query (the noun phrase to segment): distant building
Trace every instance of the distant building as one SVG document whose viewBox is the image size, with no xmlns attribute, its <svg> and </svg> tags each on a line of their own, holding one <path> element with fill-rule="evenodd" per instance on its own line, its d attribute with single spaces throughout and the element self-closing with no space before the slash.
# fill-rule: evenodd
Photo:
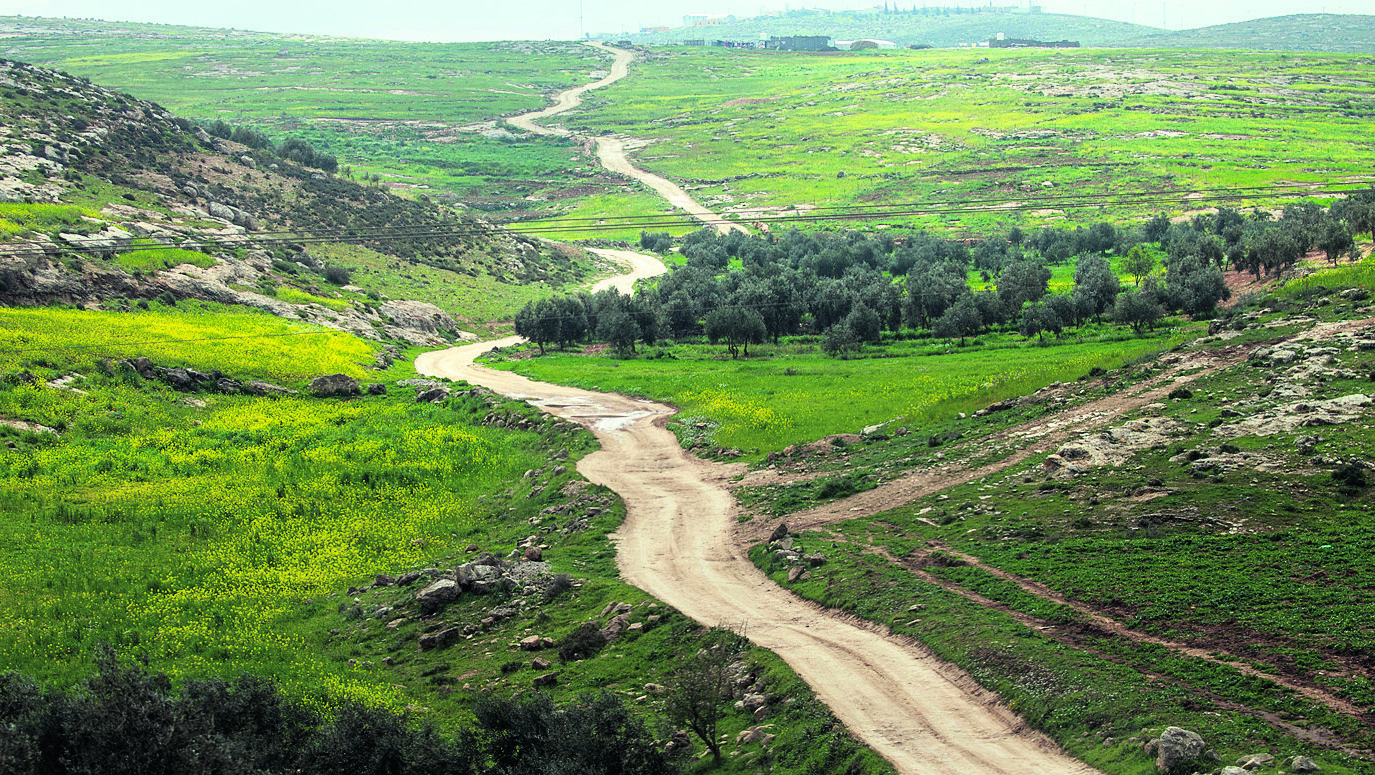
<svg viewBox="0 0 1375 775">
<path fill-rule="evenodd" d="M 669 32 L 671 28 L 667 26 L 653 26 L 651 27 L 642 27 L 639 34 L 656 34 Z"/>
<path fill-rule="evenodd" d="M 766 42 L 766 47 L 772 50 L 787 51 L 836 51 L 832 39 L 827 36 L 781 36 L 772 38 Z"/>
<path fill-rule="evenodd" d="M 991 38 L 986 45 L 991 48 L 1080 48 L 1080 42 L 1067 40 L 1053 41 L 1040 41 L 1036 40 L 1008 38 L 1004 33 L 998 33 L 995 37 Z"/>
<path fill-rule="evenodd" d="M 897 44 L 890 41 L 874 39 L 860 39 L 851 41 L 843 41 L 839 40 L 835 41 L 835 47 L 840 50 L 892 49 L 897 49 Z"/>
<path fill-rule="evenodd" d="M 688 15 L 683 17 L 685 27 L 697 27 L 716 26 L 725 24 L 734 23 L 737 19 L 734 15 L 724 16 Z"/>
</svg>

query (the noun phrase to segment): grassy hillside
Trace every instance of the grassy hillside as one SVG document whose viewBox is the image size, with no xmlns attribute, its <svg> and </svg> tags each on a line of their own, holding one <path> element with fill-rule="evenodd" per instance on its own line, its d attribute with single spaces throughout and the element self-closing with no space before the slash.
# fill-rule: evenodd
<svg viewBox="0 0 1375 775">
<path fill-rule="evenodd" d="M 1372 773 L 1370 725 L 1375 703 L 1368 676 L 1372 652 L 1369 588 L 1374 570 L 1365 554 L 1371 522 L 1368 408 L 1328 423 L 1301 413 L 1368 390 L 1369 360 L 1337 326 L 1365 336 L 1371 308 L 1335 283 L 1251 300 L 1221 321 L 1222 336 L 1208 337 L 1159 358 L 1023 398 L 1008 412 L 953 418 L 903 439 L 878 440 L 797 455 L 741 493 L 766 536 L 776 515 L 791 524 L 807 509 L 914 471 L 944 485 L 899 507 L 857 517 L 846 500 L 835 501 L 824 529 L 793 537 L 799 544 L 835 543 L 846 557 L 798 579 L 776 545 L 755 547 L 755 563 L 808 599 L 853 613 L 917 638 L 999 692 L 1031 722 L 1104 771 L 1147 772 L 1154 764 L 1141 745 L 1167 724 L 1198 731 L 1226 763 L 1263 751 L 1280 759 L 1302 753 L 1320 760 L 1324 771 Z M 1074 407 L 1105 410 L 1133 395 L 1132 383 L 1146 378 L 1156 388 L 1122 415 L 1057 436 L 1052 430 Z M 960 439 L 936 456 L 923 440 L 928 431 Z M 1302 362 L 1280 363 L 1292 351 Z"/>
<path fill-rule="evenodd" d="M 589 96 L 586 108 L 564 120 L 587 134 L 615 131 L 652 143 L 632 155 L 640 165 L 678 181 L 708 205 L 749 215 L 797 214 L 812 207 L 920 202 L 940 214 L 896 221 L 966 232 L 1001 224 L 1099 218 L 1094 203 L 1131 217 L 1150 211 L 1184 212 L 1195 189 L 1326 183 L 1366 175 L 1375 84 L 1361 75 L 1362 58 L 1343 54 L 1222 53 L 1157 49 L 1108 50 L 896 51 L 817 55 L 699 49 L 654 49 L 636 64 L 628 81 Z M 551 91 L 586 80 L 606 62 L 599 51 L 560 44 L 431 45 L 262 35 L 148 26 L 8 19 L 10 54 L 112 80 L 196 117 L 240 119 L 276 137 L 299 136 L 340 157 L 357 178 L 413 196 L 462 202 L 494 219 L 662 212 L 639 189 L 605 175 L 569 141 L 489 132 L 498 117 L 542 104 Z M 936 25 L 985 39 L 991 34 L 1089 38 L 1080 16 L 974 14 L 939 17 L 795 13 L 786 18 L 810 24 L 832 19 Z M 1368 17 L 1306 16 L 1247 23 L 1269 40 L 1346 40 Z M 1147 41 L 1141 29 L 1119 24 L 1103 42 Z M 1275 205 L 1282 200 L 1247 191 L 1230 200 L 1237 205 Z M 292 100 L 293 85 L 327 90 L 305 101 Z M 966 206 L 988 201 L 1006 212 L 971 215 Z M 1202 43 L 1231 47 L 1226 30 Z M 867 26 L 853 34 L 883 36 Z"/>
<path fill-rule="evenodd" d="M 596 262 L 582 250 L 518 236 L 427 197 L 402 198 L 346 169 L 334 174 L 335 158 L 321 148 L 274 143 L 258 130 L 221 123 L 199 126 L 160 107 L 75 76 L 16 62 L 0 61 L 4 154 L 0 174 L 0 299 L 21 303 L 119 298 L 194 297 L 267 309 L 288 318 L 311 318 L 375 338 L 407 338 L 381 306 L 389 299 L 410 299 L 438 305 L 400 328 L 417 325 L 424 335 L 457 328 L 446 316 L 469 328 L 497 327 L 522 303 L 560 286 L 577 285 L 596 271 Z"/>
<path fill-rule="evenodd" d="M 774 16 L 759 17 L 703 27 L 677 27 L 665 32 L 629 35 L 634 42 L 649 44 L 681 43 L 686 40 L 717 39 L 747 42 L 758 41 L 762 32 L 773 36 L 822 35 L 844 40 L 867 38 L 887 40 L 902 46 L 921 45 L 941 47 L 967 46 L 987 41 L 1001 32 L 1009 37 L 1042 40 L 1077 40 L 1087 47 L 1117 45 L 1155 30 L 1151 27 L 1076 15 L 1052 14 L 955 13 L 933 14 L 899 12 L 845 11 L 797 10 Z"/>
<path fill-rule="evenodd" d="M 538 676 L 555 675 L 539 685 L 560 704 L 591 690 L 613 692 L 656 732 L 665 699 L 645 686 L 673 684 L 675 667 L 699 649 L 703 628 L 617 579 L 608 537 L 625 514 L 618 497 L 578 476 L 572 466 L 594 446 L 591 435 L 522 405 L 458 383 L 421 402 L 416 396 L 440 383 L 400 385 L 415 373 L 402 362 L 383 372 L 361 369 L 376 348 L 346 334 L 221 307 L 185 303 L 126 313 L 72 309 L 0 310 L 0 493 L 0 596 L 9 602 L 0 618 L 0 714 L 24 713 L 25 697 L 11 670 L 63 688 L 91 675 L 105 645 L 186 687 L 191 679 L 253 675 L 269 679 L 291 698 L 328 716 L 349 700 L 391 710 L 449 733 L 469 720 L 478 700 L 528 693 Z M 734 685 L 767 691 L 777 707 L 769 720 L 771 738 L 727 743 L 727 765 L 683 758 L 690 771 L 753 772 L 763 760 L 780 773 L 892 772 L 890 767 L 857 744 L 787 667 L 765 650 L 744 647 L 732 664 Z M 488 552 L 504 559 L 514 551 L 527 560 L 502 565 L 509 582 L 484 593 L 470 591 L 446 606 L 422 608 L 415 595 L 439 576 Z M 125 361 L 142 355 L 164 369 L 187 368 L 236 380 L 265 379 L 300 394 L 261 396 L 216 389 L 175 390 L 167 377 Z M 316 397 L 304 392 L 308 378 L 329 372 L 351 373 L 386 389 L 354 397 Z M 634 626 L 612 642 L 572 634 L 590 620 L 602 628 L 617 603 Z M 728 709 L 719 731 L 731 740 L 757 723 L 753 713 Z M 124 708 L 142 724 L 159 722 L 146 704 Z M 123 744 L 147 752 L 157 747 L 135 735 Z M 517 646 L 531 632 L 555 645 Z M 25 761 L 23 745 L 5 751 L 8 763 Z"/>
<path fill-rule="evenodd" d="M 570 143 L 545 139 L 534 142 L 494 131 L 494 119 L 540 109 L 552 93 L 594 80 L 590 74 L 609 66 L 610 56 L 589 47 L 567 42 L 513 42 L 470 44 L 431 44 L 96 21 L 0 17 L 8 57 L 64 70 L 162 104 L 182 116 L 255 126 L 278 140 L 298 136 L 337 156 L 358 175 L 379 175 L 384 186 L 410 196 L 453 197 L 494 216 L 532 206 L 527 196 L 557 198 L 578 187 L 613 188 L 616 182 L 601 177 Z"/>
<path fill-rule="evenodd" d="M 1274 206 L 1283 200 L 1264 191 L 1206 192 L 1294 183 L 1320 185 L 1367 177 L 1375 103 L 1375 81 L 1363 74 L 1361 57 L 1340 54 L 1218 53 L 1203 51 L 1044 50 L 868 52 L 822 55 L 687 48 L 654 52 L 620 86 L 589 97 L 589 108 L 568 122 L 587 131 L 616 131 L 652 142 L 636 155 L 643 168 L 687 183 L 699 200 L 748 219 L 754 215 L 805 215 L 808 208 L 912 203 L 935 211 L 922 217 L 892 216 L 886 222 L 919 224 L 971 234 L 995 224 L 1122 218 L 1158 211 L 1185 213 L 1198 198 L 1242 206 Z"/>
<path fill-rule="evenodd" d="M 1375 15 L 1299 14 L 1186 30 L 1154 33 L 1121 42 L 1121 45 L 1154 48 L 1207 48 L 1286 51 L 1375 53 Z"/>
</svg>

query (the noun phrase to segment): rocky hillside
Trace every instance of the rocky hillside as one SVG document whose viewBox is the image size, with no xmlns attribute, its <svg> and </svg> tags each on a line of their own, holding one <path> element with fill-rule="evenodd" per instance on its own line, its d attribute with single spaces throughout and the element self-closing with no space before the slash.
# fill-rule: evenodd
<svg viewBox="0 0 1375 775">
<path fill-rule="evenodd" d="M 562 283 L 580 280 L 591 265 L 578 251 L 494 229 L 481 220 L 424 200 L 406 199 L 280 158 L 269 146 L 255 148 L 218 137 L 164 109 L 66 74 L 0 59 L 0 269 L 0 302 L 11 304 L 102 304 L 111 299 L 195 298 L 256 307 L 284 317 L 300 318 L 367 336 L 430 345 L 455 336 L 464 310 L 387 299 L 386 287 L 360 288 L 349 284 L 347 270 L 322 281 L 327 267 L 317 254 L 330 245 L 353 245 L 399 276 L 477 278 L 513 286 L 534 281 Z"/>
</svg>

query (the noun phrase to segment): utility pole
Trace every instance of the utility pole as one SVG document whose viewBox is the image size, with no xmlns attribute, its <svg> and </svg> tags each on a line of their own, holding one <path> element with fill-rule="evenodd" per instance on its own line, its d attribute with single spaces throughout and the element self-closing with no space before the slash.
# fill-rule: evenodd
<svg viewBox="0 0 1375 775">
<path fill-rule="evenodd" d="M 580 40 L 585 40 L 586 38 L 584 19 L 584 0 L 579 0 L 579 22 Z"/>
</svg>

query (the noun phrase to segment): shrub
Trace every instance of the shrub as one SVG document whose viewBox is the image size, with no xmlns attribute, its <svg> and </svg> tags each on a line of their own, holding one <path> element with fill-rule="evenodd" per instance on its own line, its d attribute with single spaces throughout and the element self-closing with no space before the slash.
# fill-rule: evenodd
<svg viewBox="0 0 1375 775">
<path fill-rule="evenodd" d="M 324 269 L 323 277 L 326 281 L 332 284 L 339 286 L 347 285 L 351 283 L 351 275 L 345 267 L 331 266 Z"/>
<path fill-rule="evenodd" d="M 598 623 L 594 622 L 584 622 L 567 635 L 558 646 L 558 653 L 560 658 L 564 663 L 589 658 L 596 655 L 606 644 L 605 638 L 601 635 Z"/>
</svg>

